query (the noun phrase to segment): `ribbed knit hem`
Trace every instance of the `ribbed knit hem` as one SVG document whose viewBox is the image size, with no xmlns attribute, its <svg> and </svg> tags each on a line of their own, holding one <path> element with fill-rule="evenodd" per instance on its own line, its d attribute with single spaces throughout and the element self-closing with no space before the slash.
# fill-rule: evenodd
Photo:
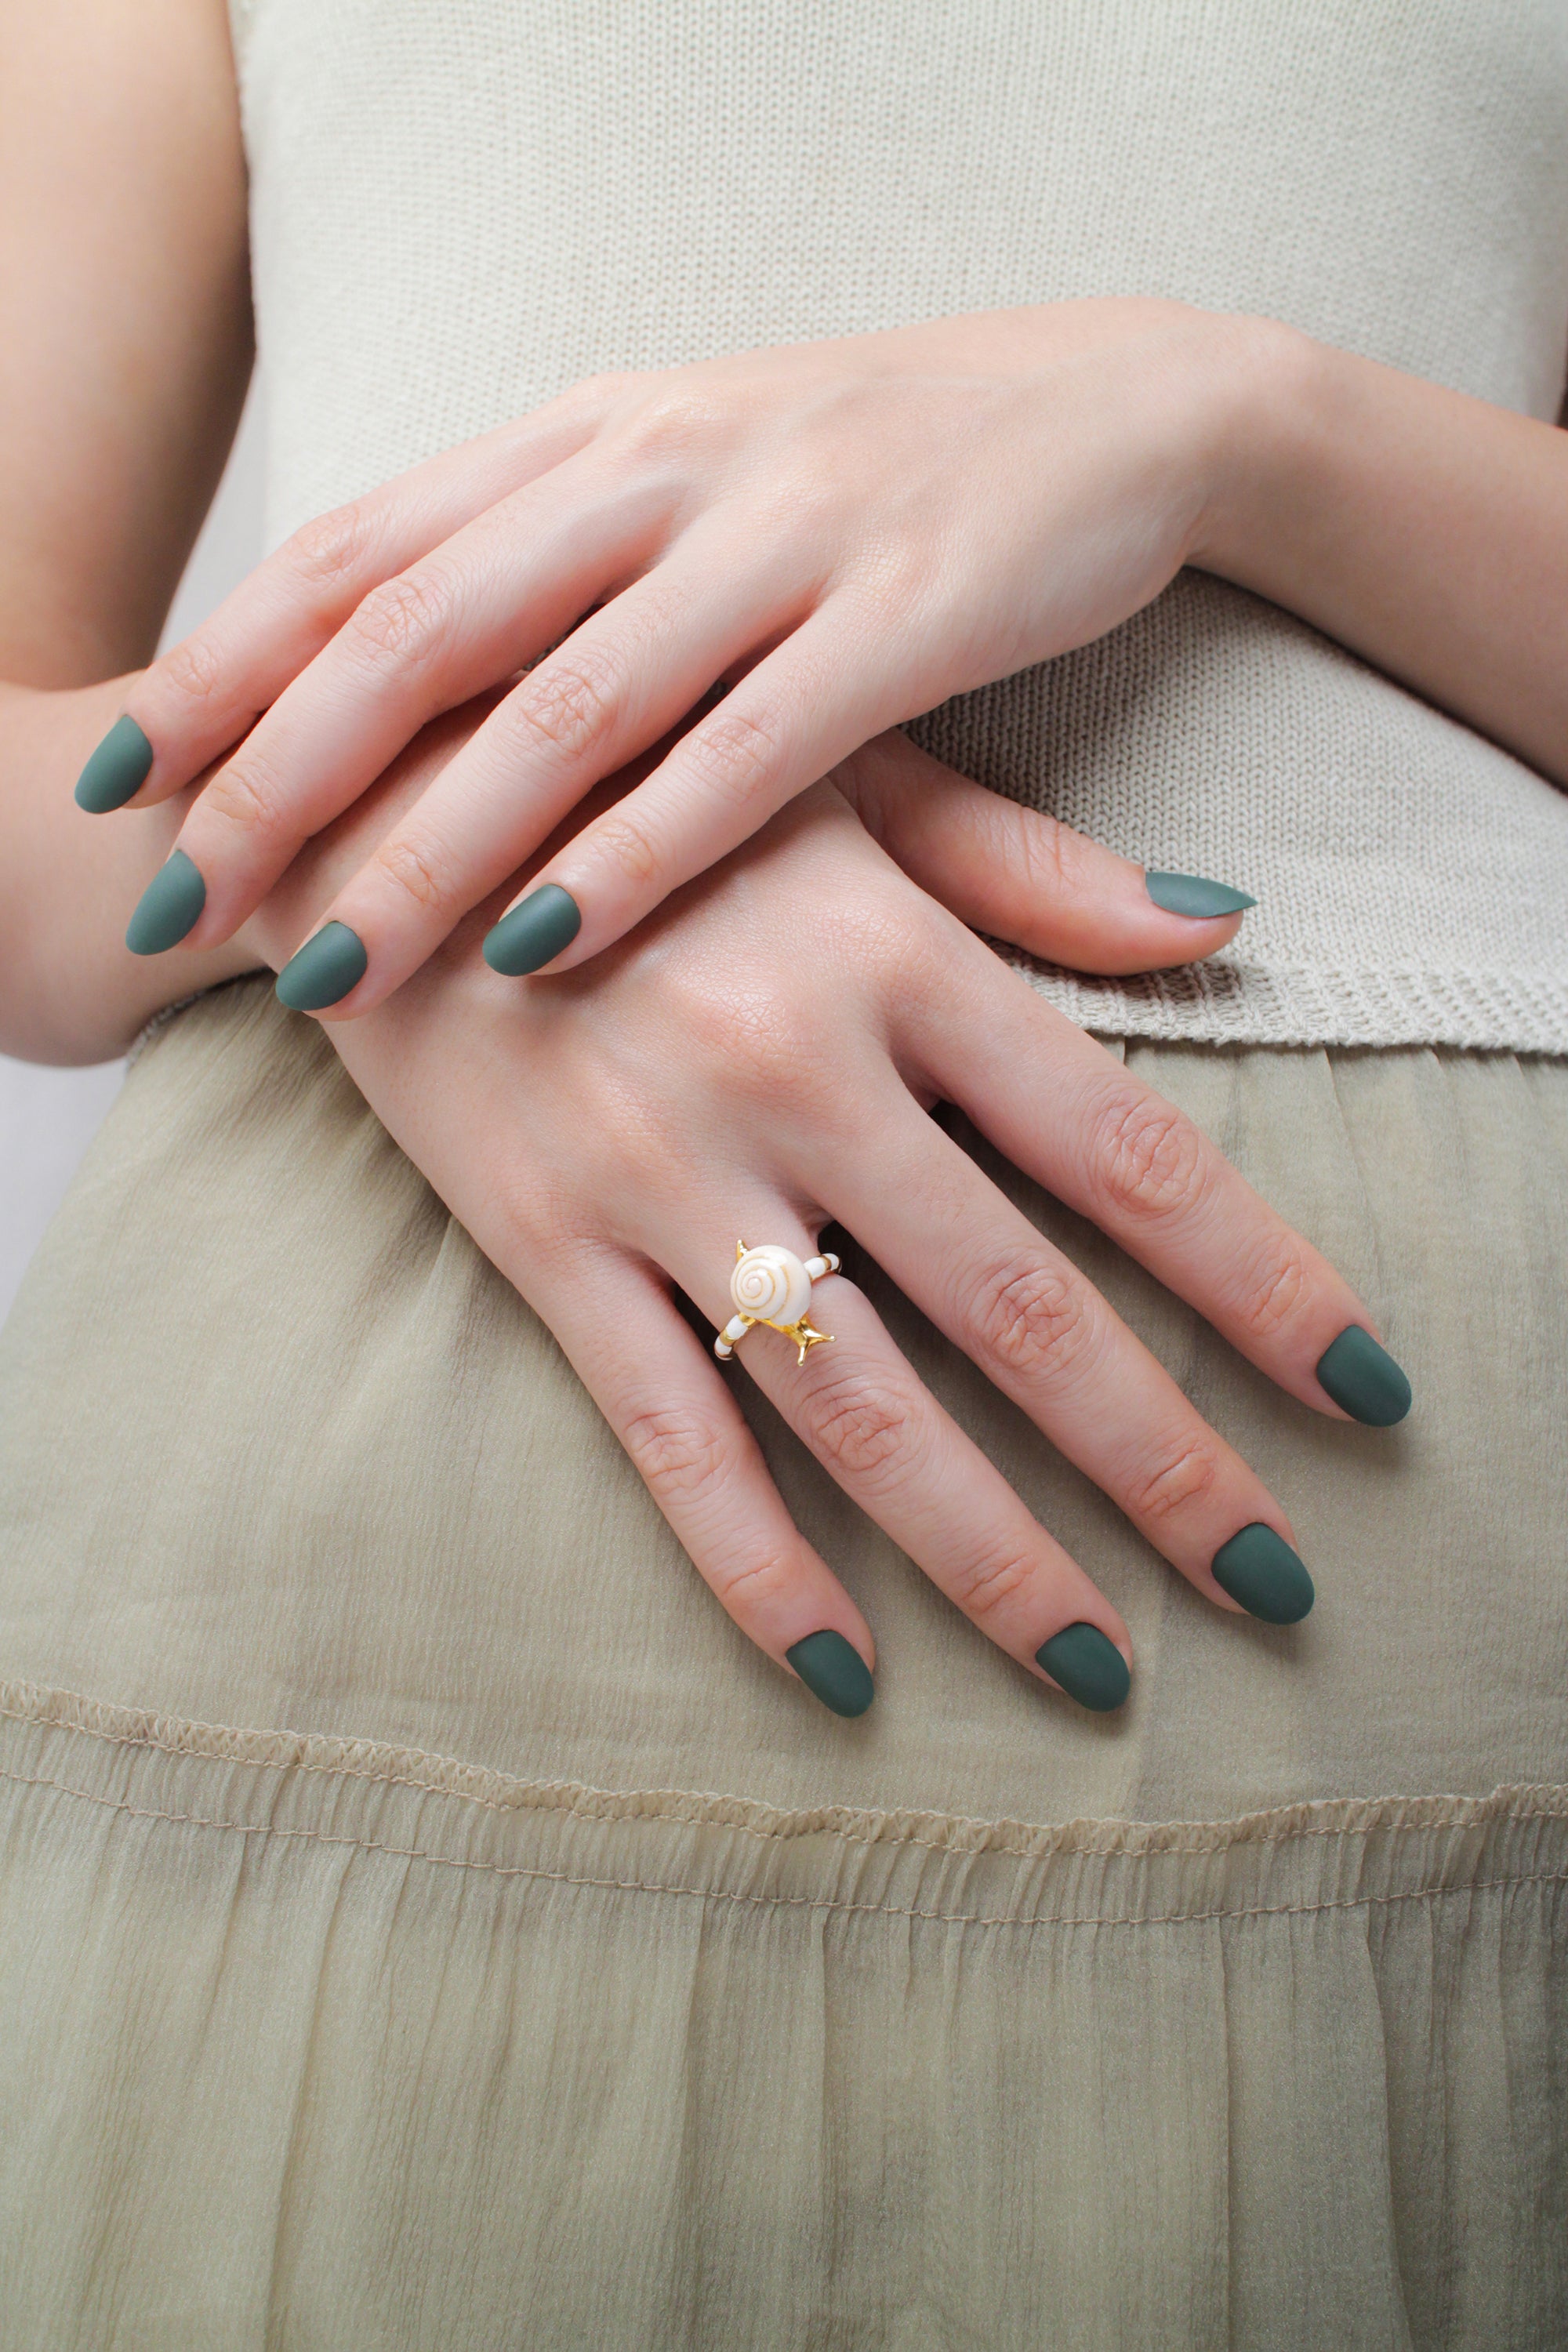
<svg viewBox="0 0 1568 2352">
<path fill-rule="evenodd" d="M 1360 973 L 1229 963 L 1219 960 L 1168 971 L 1121 978 L 1088 978 L 1003 949 L 1005 959 L 1065 1014 L 1085 1028 L 1117 1035 L 1229 1045 L 1353 1046 L 1440 1045 L 1478 1050 L 1568 1055 L 1568 978 L 1534 979 L 1513 972 L 1396 971 Z"/>
</svg>

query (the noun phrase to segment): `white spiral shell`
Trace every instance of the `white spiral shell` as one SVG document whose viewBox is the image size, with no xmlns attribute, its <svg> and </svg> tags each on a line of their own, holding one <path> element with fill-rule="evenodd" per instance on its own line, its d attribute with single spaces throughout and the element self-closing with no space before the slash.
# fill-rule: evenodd
<svg viewBox="0 0 1568 2352">
<path fill-rule="evenodd" d="M 790 1326 L 801 1321 L 809 1308 L 812 1283 L 805 1264 L 791 1252 L 777 1245 L 765 1245 L 748 1250 L 737 1262 L 731 1276 L 730 1293 L 739 1313 L 758 1321 Z"/>
</svg>

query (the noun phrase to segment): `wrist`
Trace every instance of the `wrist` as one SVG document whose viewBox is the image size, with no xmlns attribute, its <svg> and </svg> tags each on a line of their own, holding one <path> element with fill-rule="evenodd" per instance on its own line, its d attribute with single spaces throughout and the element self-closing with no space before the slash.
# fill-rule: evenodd
<svg viewBox="0 0 1568 2352">
<path fill-rule="evenodd" d="M 1201 478 L 1203 488 L 1184 555 L 1187 564 L 1247 586 L 1268 575 L 1284 517 L 1307 469 L 1310 416 L 1323 397 L 1323 374 L 1342 356 L 1292 327 L 1262 317 L 1215 317 L 1207 362 L 1210 394 Z"/>
</svg>

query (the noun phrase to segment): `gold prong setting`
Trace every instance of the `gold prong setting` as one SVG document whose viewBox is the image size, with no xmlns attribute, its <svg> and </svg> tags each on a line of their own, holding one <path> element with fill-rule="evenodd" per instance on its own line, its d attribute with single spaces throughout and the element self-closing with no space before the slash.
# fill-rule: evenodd
<svg viewBox="0 0 1568 2352">
<path fill-rule="evenodd" d="M 745 1332 L 759 1323 L 779 1331 L 797 1346 L 797 1363 L 803 1364 L 810 1347 L 831 1342 L 834 1335 L 816 1329 L 806 1318 L 813 1284 L 824 1276 L 839 1271 L 840 1259 L 830 1252 L 804 1260 L 778 1244 L 751 1248 L 742 1241 L 737 1243 L 736 1264 L 731 1277 L 731 1297 L 736 1311 L 714 1341 L 715 1355 L 726 1361 Z"/>
</svg>

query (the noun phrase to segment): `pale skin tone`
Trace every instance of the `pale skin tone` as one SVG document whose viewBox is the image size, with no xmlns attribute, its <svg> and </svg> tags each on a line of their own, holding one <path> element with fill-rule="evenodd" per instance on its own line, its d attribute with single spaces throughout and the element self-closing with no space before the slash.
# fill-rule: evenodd
<svg viewBox="0 0 1568 2352">
<path fill-rule="evenodd" d="M 552 1328 L 720 1600 L 772 1658 L 826 1626 L 874 1661 L 870 1628 L 785 1515 L 731 1392 L 749 1372 L 845 1487 L 1023 1669 L 1062 1626 L 1086 1621 L 1131 1655 L 1122 1621 L 919 1384 L 852 1284 L 819 1284 L 812 1318 L 837 1337 L 807 1359 L 760 1331 L 722 1374 L 670 1302 L 673 1279 L 719 1324 L 735 1234 L 808 1252 L 836 1217 L 1216 1607 L 1213 1551 L 1253 1521 L 1293 1538 L 1285 1512 L 1092 1290 L 922 1114 L 952 1099 L 1008 1156 L 1118 1239 L 1305 1407 L 1339 1419 L 1312 1367 L 1364 1307 L 1186 1122 L 1018 982 L 966 924 L 1090 971 L 1132 971 L 1213 952 L 1237 927 L 1163 914 L 1133 866 L 956 781 L 880 731 L 900 716 L 1110 626 L 1190 560 L 1274 597 L 1545 770 L 1563 775 L 1568 458 L 1554 431 L 1323 350 L 1285 330 L 1148 303 L 1018 313 L 590 387 L 371 498 L 283 550 L 185 651 L 144 667 L 238 409 L 249 361 L 242 163 L 225 26 L 209 0 L 159 0 L 134 21 L 105 1 L 0 32 L 0 283 L 8 327 L 0 391 L 0 763 L 11 850 L 0 887 L 0 1044 L 51 1060 L 102 1058 L 164 1003 L 288 955 L 329 918 L 361 930 L 371 965 L 331 1031 L 355 1083 L 462 1223 Z M 542 878 L 580 898 L 584 929 L 543 980 L 503 980 L 479 958 L 485 926 Z M 176 838 L 207 878 L 206 909 L 178 954 L 139 961 L 119 945 L 125 916 Z M 79 814 L 68 787 L 92 742 L 129 707 L 157 755 L 136 804 L 108 819 Z"/>
<path fill-rule="evenodd" d="M 1568 449 L 1561 433 L 1315 345 L 1284 327 L 1153 301 L 1104 301 L 988 314 L 577 385 L 558 401 L 310 524 L 131 693 L 128 707 L 155 754 L 142 799 L 152 802 L 220 761 L 179 836 L 207 889 L 190 942 L 216 945 L 250 912 L 312 832 L 335 818 L 431 717 L 531 667 L 326 910 L 363 942 L 369 968 L 335 1010 L 351 1016 L 384 999 L 466 911 L 515 872 L 587 790 L 663 737 L 717 680 L 731 688 L 631 794 L 582 830 L 532 879 L 566 889 L 583 916 L 576 937 L 543 968 L 563 971 L 595 955 L 865 740 L 945 698 L 1088 642 L 1131 614 L 1192 563 L 1282 602 L 1558 778 L 1568 776 L 1568 700 L 1557 662 Z"/>
</svg>

